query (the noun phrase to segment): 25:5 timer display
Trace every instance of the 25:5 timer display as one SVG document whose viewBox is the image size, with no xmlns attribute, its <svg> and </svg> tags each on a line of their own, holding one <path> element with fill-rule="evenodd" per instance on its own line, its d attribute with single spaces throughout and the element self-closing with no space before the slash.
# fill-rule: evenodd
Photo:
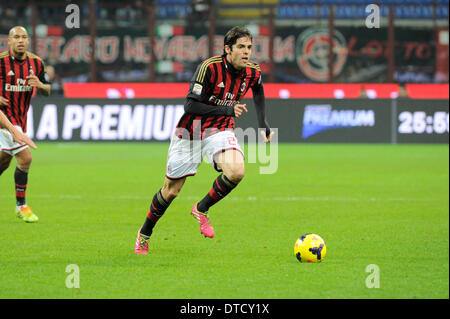
<svg viewBox="0 0 450 319">
<path fill-rule="evenodd" d="M 437 111 L 432 113 L 428 113 L 424 111 L 418 111 L 412 112 L 408 111 L 404 111 L 399 114 L 398 119 L 400 123 L 398 127 L 398 133 L 403 134 L 444 134 L 449 132 L 449 112 Z"/>
</svg>

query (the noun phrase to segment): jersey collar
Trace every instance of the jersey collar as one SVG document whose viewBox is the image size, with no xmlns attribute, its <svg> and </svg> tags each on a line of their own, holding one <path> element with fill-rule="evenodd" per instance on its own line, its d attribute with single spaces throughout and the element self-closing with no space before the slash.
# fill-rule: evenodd
<svg viewBox="0 0 450 319">
<path fill-rule="evenodd" d="M 226 58 L 226 54 L 223 54 L 222 57 L 226 68 L 228 72 L 232 74 L 233 75 L 238 76 L 244 73 L 245 68 L 241 69 L 243 70 L 238 70 L 235 68 L 234 68 L 232 64 L 228 62 Z"/>
</svg>

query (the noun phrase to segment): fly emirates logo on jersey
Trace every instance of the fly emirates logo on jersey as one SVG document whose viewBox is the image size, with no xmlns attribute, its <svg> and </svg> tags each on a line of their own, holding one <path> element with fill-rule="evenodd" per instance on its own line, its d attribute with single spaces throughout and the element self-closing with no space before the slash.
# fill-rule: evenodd
<svg viewBox="0 0 450 319">
<path fill-rule="evenodd" d="M 29 92 L 33 90 L 33 87 L 29 85 L 26 85 L 27 80 L 18 78 L 16 82 L 16 85 L 12 85 L 8 83 L 5 86 L 5 90 L 11 92 Z"/>
<path fill-rule="evenodd" d="M 213 95 L 209 98 L 209 102 L 211 102 L 215 105 L 222 106 L 234 106 L 238 101 L 234 101 L 235 95 L 230 93 L 226 93 L 225 98 L 225 100 L 218 99 L 217 97 Z"/>
</svg>

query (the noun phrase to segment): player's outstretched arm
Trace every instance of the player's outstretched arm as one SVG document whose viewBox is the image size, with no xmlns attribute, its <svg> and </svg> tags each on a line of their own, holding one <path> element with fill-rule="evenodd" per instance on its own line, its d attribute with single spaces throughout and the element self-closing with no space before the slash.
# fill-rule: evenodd
<svg viewBox="0 0 450 319">
<path fill-rule="evenodd" d="M 26 144 L 35 149 L 37 148 L 37 147 L 33 141 L 23 133 L 16 128 L 12 124 L 4 114 L 1 110 L 0 113 L 0 126 L 5 128 L 10 132 L 12 136 L 14 141 L 21 144 Z M 7 99 L 2 98 L 2 102 Z"/>
</svg>

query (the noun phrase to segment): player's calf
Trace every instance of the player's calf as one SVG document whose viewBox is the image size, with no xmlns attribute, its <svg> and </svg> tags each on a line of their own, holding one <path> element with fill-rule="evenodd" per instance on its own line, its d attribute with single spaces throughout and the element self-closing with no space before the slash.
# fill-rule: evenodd
<svg viewBox="0 0 450 319">
<path fill-rule="evenodd" d="M 212 187 L 206 196 L 198 203 L 197 208 L 199 212 L 206 213 L 208 212 L 209 208 L 215 204 L 229 194 L 238 184 L 227 178 L 226 174 L 220 174 L 213 183 Z"/>
<path fill-rule="evenodd" d="M 185 177 L 177 180 L 171 180 L 166 177 L 163 187 L 154 195 L 145 221 L 143 225 L 138 232 L 138 236 L 135 247 L 135 251 L 138 255 L 140 253 L 137 251 L 147 250 L 148 253 L 148 244 L 149 240 L 154 228 L 158 221 L 163 215 L 171 203 L 178 195 L 185 181 Z M 145 241 L 147 244 L 147 248 L 142 248 L 142 241 Z"/>
<path fill-rule="evenodd" d="M 20 167 L 16 167 L 15 174 L 14 172 L 15 187 L 16 197 L 17 207 L 23 206 L 26 205 L 26 191 L 28 180 L 28 171 L 26 170 L 21 169 Z"/>
<path fill-rule="evenodd" d="M 163 215 L 169 206 L 171 202 L 166 200 L 163 196 L 160 189 L 154 196 L 151 203 L 145 222 L 140 231 L 140 233 L 144 235 L 149 237 L 152 233 L 153 229 L 158 221 Z"/>
<path fill-rule="evenodd" d="M 23 171 L 28 172 L 29 168 L 30 169 L 32 161 L 32 156 L 31 152 L 29 148 L 27 148 L 15 155 L 17 162 L 18 167 Z"/>
</svg>

